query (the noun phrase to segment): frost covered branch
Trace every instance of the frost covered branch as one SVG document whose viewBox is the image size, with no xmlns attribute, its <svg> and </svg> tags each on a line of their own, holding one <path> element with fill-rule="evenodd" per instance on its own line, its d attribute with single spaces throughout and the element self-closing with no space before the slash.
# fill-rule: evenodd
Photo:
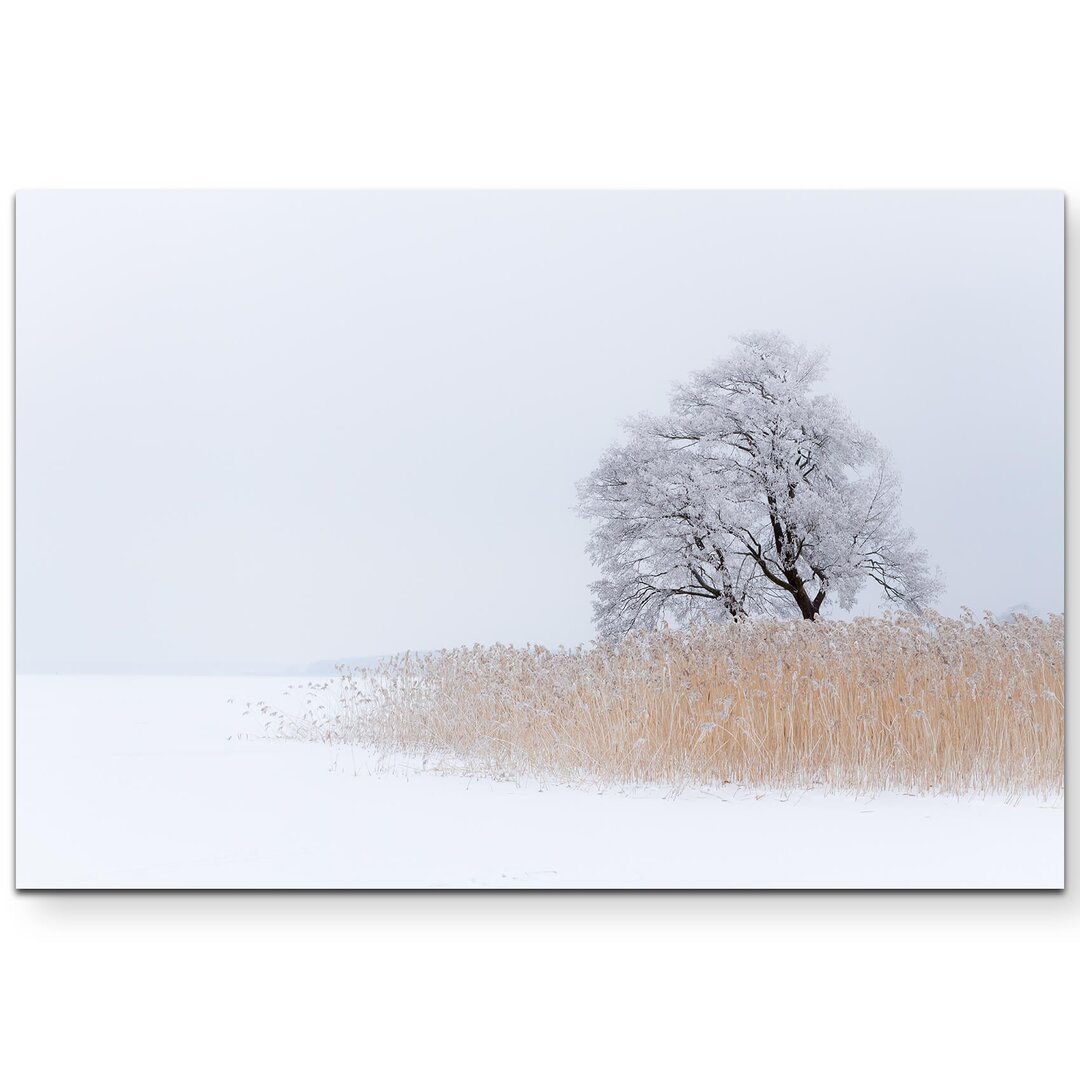
<svg viewBox="0 0 1080 1080">
<path fill-rule="evenodd" d="M 838 401 L 811 391 L 825 371 L 825 353 L 798 346 L 778 332 L 737 337 L 732 353 L 675 388 L 667 416 L 639 416 L 628 423 L 628 440 L 607 450 L 596 470 L 579 484 L 580 512 L 595 523 L 588 551 L 602 576 L 593 586 L 596 625 L 603 636 L 618 636 L 636 627 L 741 619 L 754 614 L 798 615 L 812 621 L 827 603 L 849 610 L 864 583 L 876 582 L 887 599 L 918 612 L 940 587 L 912 533 L 899 524 L 900 482 L 887 454 L 874 438 L 854 424 Z"/>
</svg>

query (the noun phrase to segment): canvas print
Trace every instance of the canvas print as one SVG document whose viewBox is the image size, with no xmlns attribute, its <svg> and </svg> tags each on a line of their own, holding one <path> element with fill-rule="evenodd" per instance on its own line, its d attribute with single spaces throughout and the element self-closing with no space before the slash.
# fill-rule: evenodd
<svg viewBox="0 0 1080 1080">
<path fill-rule="evenodd" d="M 1061 888 L 1064 880 L 1064 198 L 1057 192 L 414 191 L 410 192 L 23 192 L 16 200 L 16 884 L 21 888 Z"/>
</svg>

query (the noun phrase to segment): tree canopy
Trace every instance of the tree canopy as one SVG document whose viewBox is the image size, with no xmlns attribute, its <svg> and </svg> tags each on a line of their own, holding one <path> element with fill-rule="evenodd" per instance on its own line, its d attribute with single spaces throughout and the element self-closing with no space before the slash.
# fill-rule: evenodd
<svg viewBox="0 0 1080 1080">
<path fill-rule="evenodd" d="M 888 599 L 916 611 L 934 597 L 940 587 L 912 533 L 899 523 L 900 481 L 887 453 L 870 434 L 858 427 L 834 398 L 813 392 L 825 371 L 826 356 L 774 332 L 739 336 L 730 354 L 675 387 L 666 416 L 641 415 L 627 422 L 628 439 L 606 451 L 596 469 L 579 484 L 580 512 L 595 523 L 588 551 L 602 576 L 593 586 L 596 627 L 604 637 L 664 621 L 683 624 L 699 619 L 740 619 L 757 614 L 799 615 L 812 620 L 827 604 L 849 610 L 864 584 L 874 582 Z"/>
</svg>

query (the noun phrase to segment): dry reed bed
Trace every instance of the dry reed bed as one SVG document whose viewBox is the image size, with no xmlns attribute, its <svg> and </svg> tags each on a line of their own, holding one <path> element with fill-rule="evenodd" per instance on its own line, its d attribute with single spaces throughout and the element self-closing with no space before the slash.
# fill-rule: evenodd
<svg viewBox="0 0 1080 1080">
<path fill-rule="evenodd" d="M 1053 794 L 1064 788 L 1064 619 L 1020 619 L 1010 624 L 929 615 L 814 623 L 771 620 L 635 634 L 617 643 L 570 650 L 479 646 L 393 659 L 370 673 L 347 674 L 323 688 L 337 691 L 333 702 L 295 717 L 277 716 L 284 734 L 372 744 L 386 751 L 411 753 L 500 777 L 524 775 L 680 786 L 734 783 L 750 787 L 793 789 L 821 784 L 831 789 Z"/>
</svg>

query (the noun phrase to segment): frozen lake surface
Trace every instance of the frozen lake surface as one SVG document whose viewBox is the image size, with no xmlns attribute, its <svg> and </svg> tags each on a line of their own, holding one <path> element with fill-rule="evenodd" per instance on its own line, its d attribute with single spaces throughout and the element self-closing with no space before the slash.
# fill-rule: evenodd
<svg viewBox="0 0 1080 1080">
<path fill-rule="evenodd" d="M 261 738 L 261 716 L 242 716 L 244 701 L 288 702 L 283 692 L 297 677 L 20 676 L 17 680 L 17 886 L 23 888 L 645 887 L 929 887 L 1063 887 L 1064 816 L 1062 799 L 932 798 L 894 794 L 869 797 L 799 793 L 788 796 L 724 790 L 678 794 L 501 782 L 423 771 L 356 749 Z"/>
</svg>

